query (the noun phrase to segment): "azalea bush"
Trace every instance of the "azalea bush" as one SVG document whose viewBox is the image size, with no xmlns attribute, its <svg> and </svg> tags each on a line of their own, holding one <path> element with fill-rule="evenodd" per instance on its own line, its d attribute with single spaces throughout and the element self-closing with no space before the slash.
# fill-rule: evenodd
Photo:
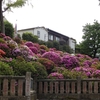
<svg viewBox="0 0 100 100">
<path fill-rule="evenodd" d="M 11 56 L 11 48 L 9 48 L 9 46 L 5 43 L 0 43 L 0 49 L 4 51 L 5 52 L 7 57 Z"/>
<path fill-rule="evenodd" d="M 70 70 L 76 67 L 79 67 L 79 65 L 78 61 L 75 56 L 67 55 L 66 55 L 62 57 L 62 64 L 64 64 L 65 68 L 70 69 Z"/>
<path fill-rule="evenodd" d="M 52 52 L 50 51 L 45 53 L 41 56 L 44 58 L 46 58 L 52 61 L 56 64 L 58 65 L 61 64 L 61 58 L 56 52 Z"/>
<path fill-rule="evenodd" d="M 6 53 L 2 50 L 0 48 L 0 57 L 3 57 Z"/>
<path fill-rule="evenodd" d="M 81 72 L 79 73 L 85 74 L 88 78 L 92 78 L 93 76 L 93 72 L 97 69 L 86 67 L 77 67 L 75 68 L 71 71 Z M 81 76 L 82 76 L 82 75 L 81 74 Z"/>
<path fill-rule="evenodd" d="M 13 71 L 14 71 L 14 75 L 21 76 L 26 75 L 26 72 L 31 72 L 32 77 L 35 75 L 36 71 L 36 70 L 32 64 L 33 63 L 28 62 L 24 60 L 22 61 L 17 60 L 19 59 L 13 59 L 12 61 L 8 62 L 9 66 L 12 67 Z"/>
<path fill-rule="evenodd" d="M 49 74 L 48 78 L 51 79 L 64 79 L 64 76 L 60 73 L 56 72 L 52 72 L 54 73 Z"/>
<path fill-rule="evenodd" d="M 46 69 L 48 73 L 51 73 L 52 69 L 57 66 L 55 65 L 56 64 L 52 61 L 46 58 L 39 58 L 38 61 L 45 66 Z"/>
<path fill-rule="evenodd" d="M 0 43 L 5 43 L 5 40 L 2 38 L 0 38 Z"/>
<path fill-rule="evenodd" d="M 7 63 L 3 62 L 0 61 L 0 75 L 14 75 L 14 72 L 11 66 L 10 67 Z"/>
<path fill-rule="evenodd" d="M 100 70 L 95 70 L 93 73 L 93 77 L 96 78 L 100 78 Z"/>
<path fill-rule="evenodd" d="M 66 68 L 62 67 L 54 67 L 52 71 L 53 72 L 63 73 L 66 69 L 67 70 Z"/>
<path fill-rule="evenodd" d="M 33 53 L 37 54 L 38 53 L 38 49 L 36 47 L 32 46 L 29 47 L 29 48 Z"/>
<path fill-rule="evenodd" d="M 19 47 L 12 50 L 12 54 L 14 57 L 21 56 L 27 61 L 29 61 L 33 60 L 34 53 L 26 46 L 24 45 L 20 45 Z"/>
<path fill-rule="evenodd" d="M 33 42 L 29 41 L 25 42 L 25 45 L 29 47 L 32 46 L 34 46 Z"/>
<path fill-rule="evenodd" d="M 43 49 L 47 51 L 49 50 L 47 46 L 43 45 L 40 45 L 40 49 Z"/>
<path fill-rule="evenodd" d="M 32 62 L 32 64 L 34 67 L 36 71 L 33 77 L 40 79 L 43 79 L 47 78 L 48 74 L 46 70 L 45 66 L 38 62 Z"/>
<path fill-rule="evenodd" d="M 5 73 L 16 75 L 25 75 L 27 71 L 30 71 L 32 73 L 32 77 L 36 77 L 35 76 L 40 79 L 43 78 L 61 79 L 65 78 L 66 79 L 75 79 L 80 76 L 83 78 L 100 78 L 100 63 L 99 59 L 95 58 L 93 59 L 87 55 L 81 54 L 76 54 L 72 55 L 66 52 L 60 51 L 55 48 L 48 48 L 47 46 L 43 45 L 39 45 L 38 43 L 34 43 L 30 41 L 24 41 L 20 39 L 16 38 L 13 39 L 8 36 L 7 36 L 4 34 L 0 34 L 0 62 L 1 66 L 0 73 L 7 74 Z M 8 69 L 8 73 L 7 71 L 6 69 Z M 5 66 L 4 67 L 4 68 L 1 67 Z M 11 70 L 11 74 L 10 72 Z"/>
</svg>

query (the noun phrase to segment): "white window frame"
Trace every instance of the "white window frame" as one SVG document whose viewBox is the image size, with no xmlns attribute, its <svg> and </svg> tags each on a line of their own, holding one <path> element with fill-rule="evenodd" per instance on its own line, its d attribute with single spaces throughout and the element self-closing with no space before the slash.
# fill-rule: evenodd
<svg viewBox="0 0 100 100">
<path fill-rule="evenodd" d="M 53 40 L 53 35 L 49 35 L 49 40 Z"/>
</svg>

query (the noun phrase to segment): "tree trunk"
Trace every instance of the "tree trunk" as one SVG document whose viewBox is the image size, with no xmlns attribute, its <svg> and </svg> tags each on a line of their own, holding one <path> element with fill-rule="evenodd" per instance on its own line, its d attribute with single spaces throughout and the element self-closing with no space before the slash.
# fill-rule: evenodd
<svg viewBox="0 0 100 100">
<path fill-rule="evenodd" d="M 0 32 L 3 33 L 4 33 L 4 26 L 3 19 L 2 6 L 2 1 L 4 0 L 0 0 Z"/>
</svg>

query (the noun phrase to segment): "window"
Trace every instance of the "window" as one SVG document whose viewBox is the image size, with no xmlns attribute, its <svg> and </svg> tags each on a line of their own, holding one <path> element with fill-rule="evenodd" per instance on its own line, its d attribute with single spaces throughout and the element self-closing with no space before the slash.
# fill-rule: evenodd
<svg viewBox="0 0 100 100">
<path fill-rule="evenodd" d="M 37 35 L 40 39 L 40 31 L 37 31 Z"/>
<path fill-rule="evenodd" d="M 53 40 L 53 35 L 49 35 L 49 40 Z"/>
<path fill-rule="evenodd" d="M 46 41 L 46 34 L 44 34 L 44 41 Z"/>
<path fill-rule="evenodd" d="M 60 41 L 60 38 L 58 37 L 56 37 L 56 41 Z"/>
</svg>

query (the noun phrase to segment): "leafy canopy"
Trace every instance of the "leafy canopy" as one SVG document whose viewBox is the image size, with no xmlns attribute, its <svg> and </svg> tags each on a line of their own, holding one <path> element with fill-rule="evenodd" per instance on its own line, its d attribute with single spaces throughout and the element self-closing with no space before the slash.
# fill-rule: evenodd
<svg viewBox="0 0 100 100">
<path fill-rule="evenodd" d="M 28 4 L 32 5 L 30 1 L 32 0 L 0 0 L 0 22 L 1 28 L 0 26 L 1 32 L 2 33 L 4 33 L 4 29 L 3 16 L 3 12 L 6 12 L 8 9 L 8 11 L 12 11 L 12 8 L 17 8 L 25 6 L 25 4 L 26 4 L 30 5 Z"/>
<path fill-rule="evenodd" d="M 94 21 L 94 23 L 92 24 L 86 24 L 83 28 L 83 32 L 84 34 L 82 38 L 83 38 L 83 41 L 80 43 L 81 47 L 81 53 L 87 54 L 88 55 L 92 57 L 96 57 L 96 55 L 98 52 L 100 48 L 100 23 L 97 22 L 99 21 Z"/>
</svg>

